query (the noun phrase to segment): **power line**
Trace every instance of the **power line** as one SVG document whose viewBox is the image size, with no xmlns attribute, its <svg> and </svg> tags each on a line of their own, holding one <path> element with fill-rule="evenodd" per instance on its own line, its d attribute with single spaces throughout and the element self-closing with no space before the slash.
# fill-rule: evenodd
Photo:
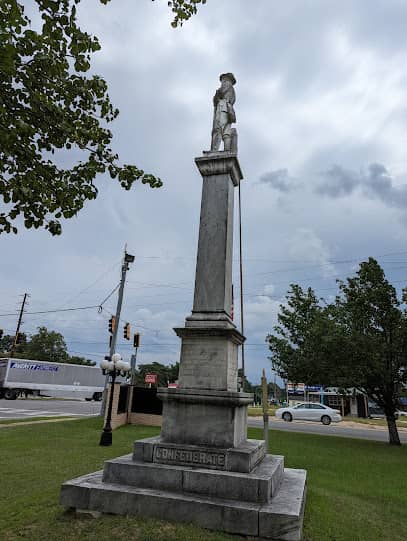
<svg viewBox="0 0 407 541">
<path fill-rule="evenodd" d="M 102 312 L 102 308 L 104 303 L 109 299 L 118 288 L 121 284 L 118 284 L 100 304 L 94 305 L 81 307 L 69 308 L 65 308 L 46 310 L 41 311 L 25 312 L 28 315 L 32 315 L 52 313 L 66 312 L 84 310 L 98 308 L 100 313 Z M 0 317 L 4 317 L 9 316 L 18 315 L 18 313 L 8 313 L 6 314 L 0 314 Z"/>
<path fill-rule="evenodd" d="M 138 255 L 137 258 L 140 259 L 146 259 L 169 260 L 195 260 L 195 256 L 164 256 L 156 255 L 142 256 Z M 243 261 L 272 261 L 281 263 L 284 262 L 291 262 L 300 261 L 297 259 L 289 259 L 279 260 L 272 258 L 252 258 L 248 257 L 243 259 Z M 407 251 L 399 251 L 395 252 L 391 252 L 384 254 L 378 254 L 371 256 L 365 256 L 361 258 L 364 259 L 364 257 L 388 257 L 392 255 L 396 255 L 407 254 Z M 333 260 L 328 262 L 335 264 L 342 262 Z M 351 261 L 359 261 L 360 257 L 356 259 L 352 259 Z M 233 261 L 238 261 L 240 258 L 234 258 Z"/>
<path fill-rule="evenodd" d="M 28 315 L 45 314 L 50 313 L 65 312 L 81 310 L 93 309 L 94 308 L 99 308 L 100 305 L 94 305 L 90 306 L 72 308 L 58 309 L 42 311 L 26 312 L 24 312 Z M 9 313 L 7 314 L 0 314 L 0 317 L 4 317 L 9 316 L 18 315 L 18 313 Z"/>
<path fill-rule="evenodd" d="M 81 290 L 80 290 L 78 294 L 63 303 L 63 305 L 65 305 L 71 302 L 76 299 L 95 285 L 114 269 L 117 265 L 121 264 L 119 260 L 118 262 L 116 262 L 106 271 L 95 280 L 88 286 Z"/>
</svg>

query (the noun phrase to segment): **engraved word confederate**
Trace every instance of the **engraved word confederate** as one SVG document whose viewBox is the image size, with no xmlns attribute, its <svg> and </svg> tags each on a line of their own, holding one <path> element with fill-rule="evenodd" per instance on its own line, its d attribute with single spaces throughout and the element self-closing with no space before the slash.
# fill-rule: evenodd
<svg viewBox="0 0 407 541">
<path fill-rule="evenodd" d="M 154 452 L 154 462 L 177 463 L 196 465 L 198 465 L 220 469 L 225 469 L 226 457 L 225 453 L 219 453 L 201 450 L 197 451 L 186 449 L 180 449 L 157 446 Z"/>
</svg>

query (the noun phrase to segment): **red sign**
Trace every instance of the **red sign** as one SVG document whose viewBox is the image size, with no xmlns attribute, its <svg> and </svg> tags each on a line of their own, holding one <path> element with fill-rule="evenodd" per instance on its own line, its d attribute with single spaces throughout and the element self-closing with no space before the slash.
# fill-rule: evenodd
<svg viewBox="0 0 407 541">
<path fill-rule="evenodd" d="M 152 384 L 150 383 L 156 384 L 157 382 L 157 374 L 149 373 L 148 372 L 145 376 L 145 383 L 147 383 Z"/>
</svg>

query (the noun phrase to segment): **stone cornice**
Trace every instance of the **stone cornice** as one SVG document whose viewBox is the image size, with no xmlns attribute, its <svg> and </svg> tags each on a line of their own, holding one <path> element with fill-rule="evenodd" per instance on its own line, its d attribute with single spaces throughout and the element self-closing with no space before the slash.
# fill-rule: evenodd
<svg viewBox="0 0 407 541">
<path fill-rule="evenodd" d="M 213 327 L 207 326 L 209 327 L 188 327 L 174 328 L 175 333 L 181 338 L 200 337 L 218 337 L 225 338 L 229 340 L 238 345 L 243 344 L 246 338 L 236 329 Z"/>
<path fill-rule="evenodd" d="M 175 401 L 199 404 L 215 404 L 226 407 L 237 406 L 247 406 L 253 402 L 253 394 L 249 393 L 228 391 L 219 391 L 200 389 L 165 388 L 161 387 L 157 389 L 157 396 L 164 401 Z"/>
<path fill-rule="evenodd" d="M 235 187 L 238 186 L 239 182 L 243 179 L 243 176 L 237 156 L 234 152 L 222 152 L 209 152 L 200 157 L 195 157 L 195 162 L 202 176 L 207 177 L 225 174 L 229 174 Z"/>
</svg>

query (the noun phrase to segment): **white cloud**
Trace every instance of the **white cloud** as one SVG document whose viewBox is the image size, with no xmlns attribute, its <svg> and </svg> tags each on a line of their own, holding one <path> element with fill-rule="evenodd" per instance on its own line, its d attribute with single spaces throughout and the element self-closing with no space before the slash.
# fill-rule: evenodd
<svg viewBox="0 0 407 541">
<path fill-rule="evenodd" d="M 288 245 L 288 252 L 295 260 L 306 260 L 308 266 L 308 263 L 314 263 L 320 267 L 322 276 L 327 277 L 335 275 L 336 271 L 335 266 L 330 262 L 329 258 L 330 256 L 329 251 L 322 241 L 312 229 L 306 228 L 299 228 L 289 240 Z"/>
</svg>

